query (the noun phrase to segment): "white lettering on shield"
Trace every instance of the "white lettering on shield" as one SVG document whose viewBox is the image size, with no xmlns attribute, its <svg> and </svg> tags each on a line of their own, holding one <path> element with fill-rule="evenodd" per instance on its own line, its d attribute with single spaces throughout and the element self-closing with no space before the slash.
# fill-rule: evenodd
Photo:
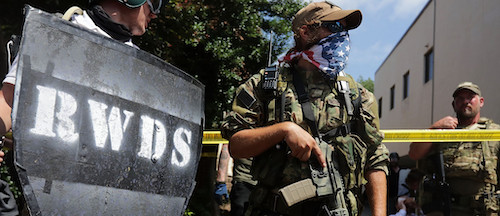
<svg viewBox="0 0 500 216">
<path fill-rule="evenodd" d="M 109 111 L 109 116 L 106 117 L 106 111 L 108 107 L 106 104 L 94 101 L 93 99 L 88 101 L 89 104 L 93 128 L 95 141 L 96 141 L 96 146 L 104 148 L 109 133 L 111 145 L 112 150 L 118 151 L 122 143 L 123 135 L 127 128 L 130 119 L 135 113 L 125 110 L 123 112 L 125 118 L 122 125 L 122 118 L 120 110 L 118 107 L 112 107 L 110 113 Z"/>
<path fill-rule="evenodd" d="M 71 118 L 77 110 L 77 104 L 75 98 L 67 93 L 43 86 L 37 86 L 39 93 L 39 97 L 35 122 L 35 127 L 30 130 L 31 133 L 51 137 L 59 137 L 64 141 L 70 143 L 74 142 L 79 138 L 79 134 L 75 132 L 75 126 Z M 59 96 L 60 105 L 56 111 L 56 103 L 57 97 L 55 96 Z M 54 122 L 56 122 L 56 126 L 55 128 L 56 132 L 54 132 Z"/>
<path fill-rule="evenodd" d="M 168 133 L 167 128 L 162 121 L 150 117 L 146 115 L 140 115 L 139 131 L 130 131 L 129 126 L 135 118 L 134 113 L 130 111 L 121 109 L 115 106 L 111 107 L 104 103 L 90 99 L 88 100 L 90 119 L 96 147 L 105 149 L 108 140 L 113 151 L 120 151 L 120 147 L 124 144 L 136 145 L 124 139 L 124 135 L 132 133 L 137 135 L 140 146 L 137 156 L 149 159 L 154 162 L 160 160 L 164 154 L 168 143 Z M 74 120 L 75 114 L 78 110 L 78 104 L 75 97 L 65 92 L 48 87 L 37 85 L 38 95 L 37 109 L 35 118 L 34 127 L 30 129 L 30 132 L 38 135 L 49 137 L 58 138 L 67 143 L 73 143 L 79 139 L 79 134 L 76 130 Z M 184 167 L 189 163 L 191 154 L 190 147 L 192 139 L 192 132 L 188 129 L 181 127 L 176 129 L 173 135 L 173 147 L 171 153 L 171 164 L 180 167 Z"/>
</svg>

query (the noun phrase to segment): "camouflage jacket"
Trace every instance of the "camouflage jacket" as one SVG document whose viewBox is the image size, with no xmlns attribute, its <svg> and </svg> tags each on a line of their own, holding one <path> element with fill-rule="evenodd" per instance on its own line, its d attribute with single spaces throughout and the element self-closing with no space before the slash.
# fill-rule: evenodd
<svg viewBox="0 0 500 216">
<path fill-rule="evenodd" d="M 500 141 L 485 141 L 481 142 L 466 142 L 444 143 L 436 143 L 434 148 L 438 151 L 443 151 L 444 166 L 446 175 L 446 178 L 452 180 L 456 178 L 468 179 L 473 181 L 480 182 L 489 183 L 497 185 L 498 157 L 500 145 Z M 494 123 L 488 119 L 483 117 L 475 124 L 467 127 L 463 129 L 477 130 L 482 129 L 500 129 L 500 125 Z"/>
<path fill-rule="evenodd" d="M 498 161 L 500 141 L 484 141 L 482 142 L 464 142 L 442 143 L 434 143 L 433 147 L 435 152 L 443 151 L 443 164 L 445 172 L 446 181 L 450 186 L 450 191 L 454 199 L 460 200 L 460 202 L 452 203 L 452 212 L 457 211 L 473 215 L 498 215 L 499 208 L 498 203 L 498 199 L 493 196 L 498 189 Z M 494 123 L 489 119 L 482 117 L 476 124 L 469 126 L 463 129 L 477 130 L 484 129 L 500 129 L 500 125 Z M 426 200 L 431 197 L 424 197 L 422 202 L 434 202 L 431 200 Z M 428 191 L 432 193 L 436 191 Z"/>
<path fill-rule="evenodd" d="M 350 206 L 356 209 L 359 203 L 358 197 L 361 185 L 365 183 L 364 174 L 367 170 L 383 170 L 387 175 L 388 150 L 381 142 L 382 136 L 379 131 L 378 116 L 376 101 L 373 94 L 354 81 L 352 77 L 348 76 L 351 90 L 354 94 L 352 98 L 356 98 L 361 95 L 360 115 L 364 123 L 356 124 L 356 130 L 359 135 L 333 137 L 325 141 L 332 144 L 346 156 L 340 162 L 344 168 L 342 172 L 345 188 L 350 191 L 349 200 Z M 255 128 L 273 124 L 279 121 L 279 105 L 276 97 L 271 97 L 261 88 L 263 70 L 260 74 L 256 74 L 238 88 L 232 106 L 233 110 L 224 121 L 222 128 L 223 137 L 227 139 L 240 130 Z M 316 71 L 298 73 L 303 81 L 314 111 L 319 133 L 325 133 L 341 126 L 349 122 L 350 118 L 345 110 L 345 106 L 339 101 L 340 96 L 336 90 L 336 82 L 329 82 L 320 74 Z M 280 67 L 280 81 L 278 82 L 279 94 L 284 94 L 284 121 L 290 121 L 294 122 L 306 130 L 310 131 L 306 122 L 303 118 L 303 114 L 292 79 L 292 73 L 288 70 Z M 308 164 L 288 155 L 279 181 L 272 187 L 279 188 L 291 184 L 311 176 Z M 344 143 L 356 143 L 351 150 Z M 270 167 L 276 164 L 268 163 Z M 260 186 L 262 181 L 258 178 Z"/>
</svg>

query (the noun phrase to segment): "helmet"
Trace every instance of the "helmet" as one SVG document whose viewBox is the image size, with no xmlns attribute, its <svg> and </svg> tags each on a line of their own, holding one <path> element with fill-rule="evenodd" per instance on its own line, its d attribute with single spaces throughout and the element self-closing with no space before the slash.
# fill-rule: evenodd
<svg viewBox="0 0 500 216">
<path fill-rule="evenodd" d="M 162 0 L 118 0 L 119 2 L 124 4 L 130 8 L 136 8 L 142 6 L 142 5 L 147 2 L 149 5 L 151 10 L 154 14 L 158 14 L 160 11 L 162 4 Z M 100 1 L 101 0 L 89 0 L 89 5 L 93 5 Z"/>
<path fill-rule="evenodd" d="M 147 1 L 145 0 L 118 0 L 119 2 L 124 4 L 129 7 L 132 8 L 140 7 L 142 5 Z M 100 0 L 89 0 L 89 5 L 93 5 L 97 4 Z"/>
<path fill-rule="evenodd" d="M 147 0 L 117 0 L 120 2 L 131 8 L 134 8 L 142 6 L 146 1 Z"/>
</svg>

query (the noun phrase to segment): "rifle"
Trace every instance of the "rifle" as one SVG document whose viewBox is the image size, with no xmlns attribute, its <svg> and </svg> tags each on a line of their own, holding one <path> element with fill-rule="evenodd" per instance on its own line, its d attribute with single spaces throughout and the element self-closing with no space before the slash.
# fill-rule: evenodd
<svg viewBox="0 0 500 216">
<path fill-rule="evenodd" d="M 439 154 L 435 154 L 431 157 L 434 164 L 434 167 L 439 168 L 434 173 L 432 177 L 431 182 L 424 182 L 424 188 L 429 188 L 433 193 L 433 202 L 437 203 L 444 216 L 451 216 L 451 196 L 449 184 L 446 181 L 444 166 L 443 152 L 440 150 Z"/>
<path fill-rule="evenodd" d="M 288 206 L 290 206 L 307 199 L 318 196 L 334 195 L 332 210 L 330 210 L 326 205 L 321 207 L 328 215 L 343 216 L 347 216 L 349 215 L 346 202 L 344 196 L 345 189 L 339 169 L 338 163 L 334 157 L 333 149 L 325 142 L 317 137 L 315 139 L 321 150 L 326 155 L 327 163 L 327 167 L 322 167 L 313 154 L 309 160 L 309 166 L 311 170 L 311 179 L 305 179 L 282 188 L 279 191 Z"/>
<path fill-rule="evenodd" d="M 441 205 L 442 205 L 443 215 L 446 216 L 450 216 L 451 212 L 451 197 L 449 184 L 446 182 L 446 178 L 445 174 L 444 165 L 443 153 L 441 150 L 439 153 L 440 174 L 439 188 L 441 192 L 442 196 Z"/>
</svg>

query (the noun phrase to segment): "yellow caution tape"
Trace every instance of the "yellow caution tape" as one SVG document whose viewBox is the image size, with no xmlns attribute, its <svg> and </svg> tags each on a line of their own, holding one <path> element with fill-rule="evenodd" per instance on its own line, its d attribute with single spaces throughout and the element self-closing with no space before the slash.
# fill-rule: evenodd
<svg viewBox="0 0 500 216">
<path fill-rule="evenodd" d="M 202 143 L 205 144 L 226 144 L 230 143 L 226 139 L 222 138 L 221 132 L 219 131 L 204 131 L 203 134 L 203 139 Z"/>
<path fill-rule="evenodd" d="M 431 130 L 430 129 L 426 130 L 381 130 L 385 136 L 383 142 L 462 142 L 495 141 L 500 141 L 500 130 L 483 130 L 447 129 L 435 129 Z"/>
<path fill-rule="evenodd" d="M 384 134 L 384 138 L 383 142 L 460 142 L 471 141 L 475 142 L 480 141 L 500 141 L 500 130 L 466 130 L 462 129 L 450 130 L 452 129 L 447 130 L 443 129 L 444 130 L 381 130 Z M 222 138 L 220 131 L 205 131 L 203 135 L 203 144 L 226 144 L 229 142 Z"/>
</svg>

